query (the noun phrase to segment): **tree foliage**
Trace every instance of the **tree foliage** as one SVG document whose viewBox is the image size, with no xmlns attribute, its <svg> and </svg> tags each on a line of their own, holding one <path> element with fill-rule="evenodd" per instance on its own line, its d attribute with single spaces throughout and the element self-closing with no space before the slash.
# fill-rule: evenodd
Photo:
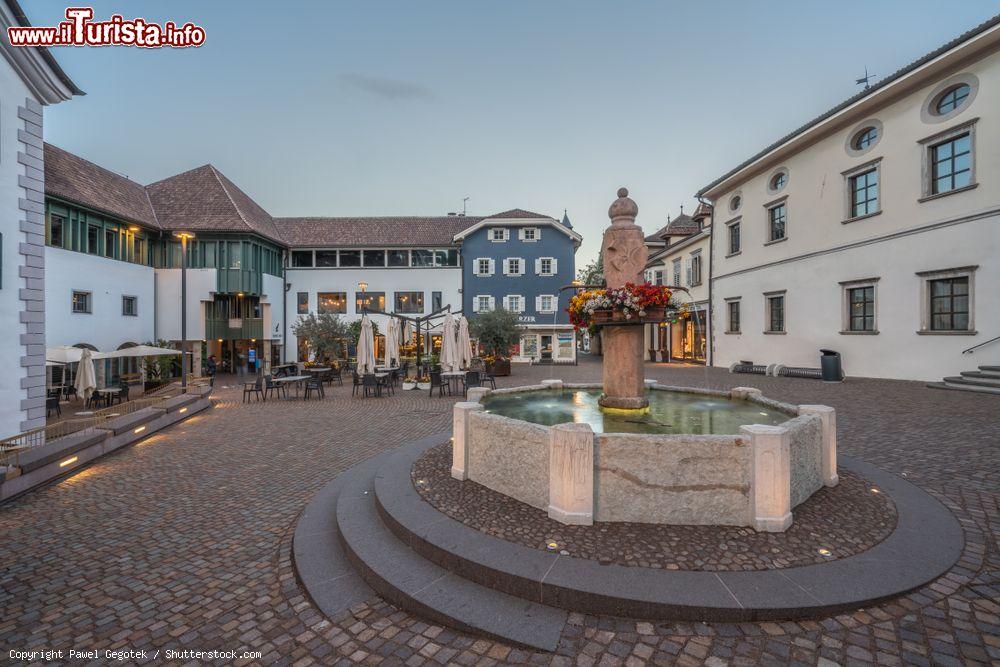
<svg viewBox="0 0 1000 667">
<path fill-rule="evenodd" d="M 517 314 L 502 308 L 476 314 L 470 321 L 470 334 L 477 339 L 489 355 L 503 358 L 507 357 L 510 347 L 518 342 L 520 334 Z"/>
<path fill-rule="evenodd" d="M 345 356 L 345 345 L 351 336 L 351 326 L 347 325 L 339 315 L 324 313 L 318 314 L 310 313 L 300 317 L 292 326 L 291 330 L 297 338 L 306 340 L 318 360 L 328 357 L 339 358 Z"/>
<path fill-rule="evenodd" d="M 605 281 L 603 261 L 603 256 L 600 252 L 597 257 L 578 271 L 578 280 L 585 285 L 603 285 Z"/>
</svg>

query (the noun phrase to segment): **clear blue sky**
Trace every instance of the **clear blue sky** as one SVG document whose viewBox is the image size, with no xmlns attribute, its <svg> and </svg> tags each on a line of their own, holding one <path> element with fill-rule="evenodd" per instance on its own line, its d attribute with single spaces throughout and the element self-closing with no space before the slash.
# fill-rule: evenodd
<svg viewBox="0 0 1000 667">
<path fill-rule="evenodd" d="M 1000 11 L 997 1 L 815 2 L 703 2 L 465 1 L 345 2 L 94 0 L 99 20 L 116 12 L 157 21 L 195 22 L 207 28 L 207 43 L 199 49 L 58 48 L 54 54 L 87 95 L 48 110 L 45 131 L 49 141 L 145 184 L 211 161 L 274 215 L 435 215 L 461 209 L 462 198 L 469 196 L 469 214 L 489 214 L 516 206 L 560 217 L 565 207 L 585 240 L 577 265 L 596 255 L 616 187 L 627 185 L 640 208 L 639 222 L 651 232 L 682 204 L 691 211 L 693 192 L 786 132 L 854 94 L 865 67 L 879 76 L 892 72 Z M 34 25 L 55 25 L 67 4 L 50 0 L 21 1 Z"/>
</svg>

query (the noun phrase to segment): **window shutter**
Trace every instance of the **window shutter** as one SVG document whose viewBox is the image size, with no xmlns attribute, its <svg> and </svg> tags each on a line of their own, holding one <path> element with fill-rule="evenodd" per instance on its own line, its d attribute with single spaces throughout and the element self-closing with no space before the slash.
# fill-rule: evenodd
<svg viewBox="0 0 1000 667">
<path fill-rule="evenodd" d="M 509 275 L 509 272 L 510 258 L 504 258 L 503 262 L 502 263 L 502 271 L 503 275 Z"/>
<path fill-rule="evenodd" d="M 504 228 L 503 232 L 504 232 L 503 236 L 505 241 L 510 239 L 510 229 L 508 228 Z"/>
<path fill-rule="evenodd" d="M 477 295 L 473 297 L 472 304 L 472 312 L 474 313 L 478 313 L 479 311 L 479 295 Z"/>
<path fill-rule="evenodd" d="M 495 307 L 495 297 L 489 295 L 488 299 L 489 309 L 494 311 Z"/>
<path fill-rule="evenodd" d="M 487 275 L 490 276 L 494 275 L 495 271 L 495 261 L 492 257 L 488 260 L 489 266 L 489 270 Z"/>
<path fill-rule="evenodd" d="M 535 274 L 540 276 L 541 272 L 541 258 L 536 258 L 535 261 Z"/>
<path fill-rule="evenodd" d="M 523 241 L 525 237 L 525 228 L 518 228 L 518 239 Z"/>
<path fill-rule="evenodd" d="M 542 312 L 542 298 L 540 295 L 535 297 L 535 310 L 538 312 Z"/>
<path fill-rule="evenodd" d="M 535 234 L 534 238 L 536 241 L 540 240 L 541 233 L 541 229 L 539 228 L 535 228 L 534 233 Z"/>
<path fill-rule="evenodd" d="M 552 257 L 551 262 L 551 269 L 552 275 L 556 275 L 558 272 L 558 260 Z"/>
<path fill-rule="evenodd" d="M 692 282 L 692 267 L 688 266 L 686 270 L 686 284 L 690 285 Z"/>
<path fill-rule="evenodd" d="M 525 274 L 525 267 L 526 261 L 522 258 L 518 258 L 518 271 L 516 275 L 521 276 Z"/>
</svg>

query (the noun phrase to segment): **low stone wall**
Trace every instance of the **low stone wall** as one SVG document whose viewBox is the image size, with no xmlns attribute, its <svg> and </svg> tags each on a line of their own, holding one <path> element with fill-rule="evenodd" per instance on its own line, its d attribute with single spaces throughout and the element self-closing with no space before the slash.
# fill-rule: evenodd
<svg viewBox="0 0 1000 667">
<path fill-rule="evenodd" d="M 549 513 L 550 517 L 564 523 L 589 524 L 596 520 L 688 525 L 743 525 L 766 531 L 782 531 L 792 524 L 791 510 L 824 485 L 837 484 L 835 411 L 827 406 L 797 406 L 767 399 L 755 388 L 736 388 L 729 392 L 653 385 L 652 390 L 705 394 L 754 402 L 789 414 L 789 420 L 779 425 L 746 425 L 738 435 L 649 435 L 613 433 L 595 435 L 586 424 L 564 424 L 548 427 L 485 412 L 479 400 L 486 395 L 550 389 L 590 389 L 595 385 L 564 385 L 556 380 L 547 380 L 544 385 L 498 390 L 477 389 L 470 392 L 469 400 L 455 405 L 452 474 L 456 479 L 469 479 Z"/>
<path fill-rule="evenodd" d="M 749 468 L 748 439 L 740 436 L 602 434 L 595 436 L 595 520 L 697 525 L 746 525 L 749 514 Z"/>
</svg>

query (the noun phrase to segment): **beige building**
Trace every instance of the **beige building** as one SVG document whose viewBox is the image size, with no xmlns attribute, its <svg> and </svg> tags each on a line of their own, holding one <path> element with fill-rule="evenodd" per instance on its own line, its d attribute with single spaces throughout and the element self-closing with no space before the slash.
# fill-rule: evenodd
<svg viewBox="0 0 1000 667">
<path fill-rule="evenodd" d="M 1000 20 L 999 16 L 920 59 L 784 137 L 698 192 L 714 204 L 712 260 L 713 365 L 726 366 L 743 359 L 759 364 L 818 367 L 821 347 L 841 352 L 846 375 L 934 381 L 982 366 L 1000 365 L 1000 183 Z M 952 383 L 983 381 L 975 375 Z M 988 386 L 964 385 L 992 391 Z"/>
<path fill-rule="evenodd" d="M 650 253 L 645 272 L 646 280 L 657 285 L 667 285 L 682 288 L 675 291 L 674 301 L 685 306 L 676 317 L 657 325 L 651 324 L 645 326 L 645 359 L 657 361 L 682 361 L 705 364 L 710 352 L 709 343 L 709 263 L 711 232 L 711 208 L 701 204 L 692 216 L 682 213 L 645 240 Z"/>
</svg>

